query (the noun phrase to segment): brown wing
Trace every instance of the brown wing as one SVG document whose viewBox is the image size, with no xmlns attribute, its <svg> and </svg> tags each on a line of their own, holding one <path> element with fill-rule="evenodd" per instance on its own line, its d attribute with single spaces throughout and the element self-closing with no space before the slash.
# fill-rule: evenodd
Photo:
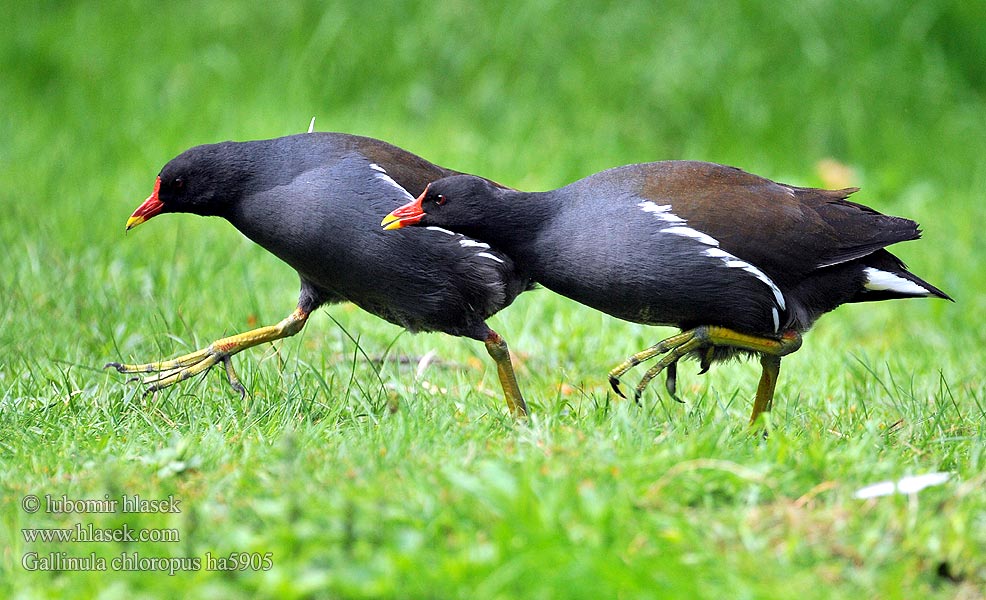
<svg viewBox="0 0 986 600">
<path fill-rule="evenodd" d="M 642 195 L 653 201 L 670 203 L 675 214 L 687 220 L 689 226 L 717 239 L 723 249 L 760 268 L 779 280 L 797 281 L 810 271 L 860 258 L 893 243 L 917 238 L 920 234 L 916 223 L 907 219 L 884 215 L 868 207 L 846 200 L 857 188 L 826 190 L 788 186 L 730 167 L 708 163 L 685 161 L 671 161 L 639 166 L 646 169 Z"/>
</svg>

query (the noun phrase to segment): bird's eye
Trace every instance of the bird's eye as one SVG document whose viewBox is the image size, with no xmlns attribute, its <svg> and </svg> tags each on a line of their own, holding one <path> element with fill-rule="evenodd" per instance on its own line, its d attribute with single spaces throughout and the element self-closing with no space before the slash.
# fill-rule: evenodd
<svg viewBox="0 0 986 600">
<path fill-rule="evenodd" d="M 436 205 L 441 205 L 445 204 L 446 200 L 445 196 L 441 194 L 440 194 L 436 196 L 435 201 Z"/>
<path fill-rule="evenodd" d="M 179 177 L 174 180 L 174 187 L 178 190 L 179 190 L 183 189 L 184 185 L 184 181 L 183 179 Z"/>
</svg>

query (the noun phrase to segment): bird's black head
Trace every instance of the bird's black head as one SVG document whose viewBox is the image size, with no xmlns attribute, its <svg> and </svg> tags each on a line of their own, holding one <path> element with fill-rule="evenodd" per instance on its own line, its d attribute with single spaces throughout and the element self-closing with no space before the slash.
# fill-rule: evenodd
<svg viewBox="0 0 986 600">
<path fill-rule="evenodd" d="M 128 230 L 161 213 L 182 212 L 205 216 L 220 215 L 242 192 L 244 181 L 250 171 L 238 149 L 238 143 L 225 142 L 218 144 L 203 145 L 189 149 L 166 164 L 158 176 L 152 194 L 136 209 L 127 222 Z"/>
<path fill-rule="evenodd" d="M 465 233 L 469 229 L 481 223 L 486 213 L 483 208 L 490 205 L 505 189 L 490 181 L 479 177 L 468 175 L 455 175 L 431 182 L 417 199 L 391 212 L 381 223 L 386 229 L 395 229 L 413 225 L 427 225 L 438 226 Z"/>
</svg>

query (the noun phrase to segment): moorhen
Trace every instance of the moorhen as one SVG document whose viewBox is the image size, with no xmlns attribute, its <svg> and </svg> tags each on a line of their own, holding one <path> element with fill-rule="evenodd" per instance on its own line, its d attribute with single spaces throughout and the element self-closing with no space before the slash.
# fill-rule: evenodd
<svg viewBox="0 0 986 600">
<path fill-rule="evenodd" d="M 677 360 L 688 354 L 698 357 L 704 373 L 712 363 L 742 353 L 761 356 L 762 370 L 750 421 L 771 408 L 781 357 L 799 349 L 802 335 L 818 317 L 844 303 L 926 296 L 950 299 L 945 293 L 906 270 L 905 265 L 884 247 L 921 235 L 915 221 L 886 215 L 846 199 L 857 187 L 832 191 L 783 185 L 729 166 L 691 161 L 670 161 L 616 167 L 552 191 L 531 194 L 502 188 L 475 177 L 459 175 L 432 182 L 417 199 L 391 212 L 382 222 L 387 230 L 412 225 L 440 226 L 488 243 L 510 255 L 523 273 L 556 292 L 614 316 L 638 323 L 677 326 L 682 332 L 632 356 L 610 372 L 610 384 L 620 395 L 619 378 L 639 362 L 665 354 L 637 385 L 637 398 L 653 377 L 667 368 L 667 389 L 674 397 Z"/>
<path fill-rule="evenodd" d="M 457 173 L 382 141 L 340 133 L 308 133 L 268 140 L 211 144 L 191 148 L 170 161 L 158 175 L 153 192 L 126 222 L 128 230 L 161 213 L 176 212 L 223 217 L 249 238 L 294 268 L 300 276 L 301 290 L 296 310 L 279 323 L 218 340 L 203 349 L 172 360 L 143 364 L 108 363 L 122 373 L 149 373 L 142 381 L 150 392 L 169 386 L 223 363 L 232 388 L 245 395 L 229 357 L 249 347 L 297 334 L 317 306 L 348 300 L 369 312 L 411 331 L 438 331 L 483 341 L 496 366 L 510 412 L 521 417 L 528 411 L 517 384 L 505 341 L 484 320 L 508 305 L 532 283 L 507 256 L 477 240 L 439 228 L 427 228 L 406 236 L 394 236 L 378 229 L 379 216 L 420 194 L 429 181 Z"/>
</svg>

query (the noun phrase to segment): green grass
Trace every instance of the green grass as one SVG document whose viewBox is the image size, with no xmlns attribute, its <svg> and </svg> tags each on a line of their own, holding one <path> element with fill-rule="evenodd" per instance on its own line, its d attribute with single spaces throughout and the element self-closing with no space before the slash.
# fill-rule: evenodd
<svg viewBox="0 0 986 600">
<path fill-rule="evenodd" d="M 986 589 L 986 388 L 981 371 L 986 343 L 982 224 L 986 219 L 986 67 L 982 4 L 887 1 L 853 5 L 833 2 L 579 3 L 302 3 L 251 8 L 230 3 L 6 3 L 0 87 L 0 471 L 0 597 L 389 597 L 976 598 Z M 216 372 L 146 398 L 103 363 L 173 357 L 227 334 L 279 320 L 295 307 L 297 275 L 221 221 L 184 215 L 161 217 L 124 237 L 123 225 L 167 160 L 190 145 L 227 139 L 259 139 L 303 131 L 314 114 L 319 128 L 381 137 L 443 164 L 528 189 L 547 189 L 613 165 L 670 158 L 713 159 L 794 184 L 824 185 L 819 162 L 831 158 L 852 168 L 860 202 L 922 222 L 925 239 L 895 249 L 914 271 L 954 295 L 956 304 L 927 300 L 844 307 L 820 321 L 799 352 L 785 359 L 767 441 L 744 426 L 760 369 L 752 362 L 723 365 L 700 377 L 692 363 L 679 372 L 680 405 L 653 387 L 640 408 L 609 393 L 604 374 L 614 363 L 672 331 L 619 322 L 539 289 L 490 320 L 513 349 L 533 417 L 524 425 L 507 418 L 492 364 L 480 344 L 437 334 L 409 335 L 347 304 L 320 310 L 299 337 L 239 355 L 235 363 L 251 394 L 242 401 Z M 27 571 L 20 564 L 26 553 L 177 558 L 272 552 L 272 570 L 235 572 Z M 31 514 L 21 507 L 26 495 L 61 498 L 178 497 L 180 514 Z M 178 529 L 180 543 L 26 543 L 22 529 L 74 526 Z M 915 495 L 856 500 L 853 492 L 870 483 L 933 471 L 953 471 L 953 480 Z M 438 359 L 417 379 L 416 361 L 434 349 Z"/>
</svg>

